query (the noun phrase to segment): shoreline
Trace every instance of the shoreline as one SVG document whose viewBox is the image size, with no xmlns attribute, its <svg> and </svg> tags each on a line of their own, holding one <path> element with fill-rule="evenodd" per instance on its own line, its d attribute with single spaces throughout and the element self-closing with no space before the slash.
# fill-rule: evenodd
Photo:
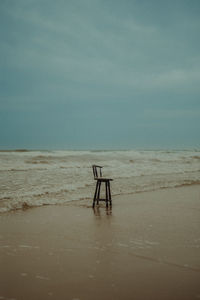
<svg viewBox="0 0 200 300">
<path fill-rule="evenodd" d="M 6 212 L 0 215 L 0 260 L 1 264 L 0 277 L 0 299 L 30 299 L 78 299 L 82 300 L 103 299 L 135 299 L 139 300 L 152 299 L 200 299 L 200 256 L 199 252 L 200 244 L 200 185 L 194 185 L 126 195 L 120 195 L 113 197 L 113 209 L 106 209 L 104 203 L 92 210 L 92 199 L 72 201 L 61 205 L 50 205 L 21 210 Z"/>
<path fill-rule="evenodd" d="M 90 207 L 90 203 L 92 203 L 92 199 L 93 195 L 91 192 L 91 197 L 82 198 L 75 200 L 76 199 L 71 199 L 65 202 L 52 203 L 52 204 L 47 203 L 35 205 L 31 205 L 25 201 L 22 205 L 21 207 L 13 208 L 9 210 L 5 210 L 0 211 L 0 216 L 5 214 L 14 213 L 18 211 L 25 211 L 29 209 L 39 208 L 47 206 L 65 206 L 70 204 L 77 203 L 88 202 L 89 207 Z M 149 190 L 142 190 L 131 192 L 116 194 L 112 194 L 112 199 L 116 199 L 126 197 L 130 197 L 130 196 L 134 197 L 135 195 L 149 193 L 154 193 L 165 190 L 170 190 L 182 188 L 198 187 L 199 186 L 200 188 L 200 180 L 196 180 L 195 182 L 191 183 L 186 183 L 169 187 L 160 187 L 155 189 Z M 3 200 L 7 200 L 6 199 L 10 200 L 9 196 L 8 198 L 3 198 Z"/>
</svg>

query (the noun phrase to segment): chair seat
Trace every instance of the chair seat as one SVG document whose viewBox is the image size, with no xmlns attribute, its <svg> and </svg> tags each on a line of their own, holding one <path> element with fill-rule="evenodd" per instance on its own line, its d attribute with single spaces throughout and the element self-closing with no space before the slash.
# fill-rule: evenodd
<svg viewBox="0 0 200 300">
<path fill-rule="evenodd" d="M 95 177 L 94 180 L 103 181 L 101 182 L 108 181 L 113 181 L 113 179 L 109 178 L 99 177 Z"/>
</svg>

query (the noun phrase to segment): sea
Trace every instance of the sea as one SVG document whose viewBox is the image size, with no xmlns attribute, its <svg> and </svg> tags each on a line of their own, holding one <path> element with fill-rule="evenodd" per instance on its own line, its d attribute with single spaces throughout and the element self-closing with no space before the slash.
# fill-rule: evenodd
<svg viewBox="0 0 200 300">
<path fill-rule="evenodd" d="M 186 185 L 191 185 L 200 184 L 200 150 L 137 150 L 115 151 L 39 151 L 16 150 L 14 151 L 0 151 L 0 213 L 31 207 L 35 207 L 45 205 L 57 205 L 64 204 L 70 201 L 75 201 L 85 199 L 91 199 L 91 204 L 95 188 L 95 183 L 92 171 L 92 164 L 103 166 L 103 176 L 113 178 L 111 185 L 112 196 L 123 195 L 156 190 L 166 188 L 178 187 Z"/>
</svg>

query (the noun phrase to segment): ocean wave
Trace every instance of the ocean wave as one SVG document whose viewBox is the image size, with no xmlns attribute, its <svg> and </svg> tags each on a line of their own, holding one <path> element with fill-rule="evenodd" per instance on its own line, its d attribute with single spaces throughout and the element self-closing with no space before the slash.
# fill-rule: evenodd
<svg viewBox="0 0 200 300">
<path fill-rule="evenodd" d="M 196 169 L 198 170 L 187 170 L 179 171 L 179 170 L 172 172 L 174 173 L 168 172 L 166 170 L 162 172 L 154 173 L 153 172 L 149 174 L 146 172 L 145 174 L 145 171 L 140 173 L 139 175 L 138 173 L 132 174 L 128 174 L 128 176 L 125 172 L 115 176 L 114 175 L 115 179 L 125 179 L 134 178 L 132 179 L 143 177 L 149 177 L 151 178 L 152 176 L 157 177 L 169 176 L 180 175 L 189 174 L 194 175 L 200 173 L 200 169 Z"/>
<path fill-rule="evenodd" d="M 51 162 L 47 160 L 33 160 L 29 161 L 26 161 L 27 164 L 50 164 Z"/>
<path fill-rule="evenodd" d="M 0 152 L 5 153 L 3 152 L 7 153 L 8 151 L 8 153 L 13 152 L 30 152 L 30 150 L 24 149 L 17 149 L 13 150 L 0 150 Z"/>
<path fill-rule="evenodd" d="M 193 156 L 190 158 L 200 160 L 200 156 L 194 155 L 196 156 Z"/>
<path fill-rule="evenodd" d="M 137 151 L 129 150 L 127 151 L 49 151 L 0 152 L 0 182 L 1 186 L 0 197 L 0 212 L 44 205 L 57 204 L 61 204 L 70 201 L 88 198 L 92 199 L 95 187 L 95 183 L 92 172 L 91 164 L 96 164 L 104 166 L 103 175 L 114 179 L 111 185 L 112 189 L 112 195 L 124 195 L 127 193 L 135 193 L 160 189 L 189 185 L 200 184 L 200 167 L 199 152 L 191 151 Z"/>
<path fill-rule="evenodd" d="M 36 156 L 31 158 L 27 160 L 25 160 L 25 163 L 30 164 L 50 164 L 53 160 L 54 162 L 56 158 L 52 156 L 44 155 L 38 155 L 40 156 Z"/>
<path fill-rule="evenodd" d="M 200 180 L 195 180 L 193 181 L 189 181 L 182 183 L 176 185 L 176 187 L 193 186 L 191 185 L 200 185 Z"/>
<path fill-rule="evenodd" d="M 47 170 L 47 168 L 43 168 L 39 167 L 41 168 L 29 168 L 23 169 L 17 168 L 5 169 L 7 168 L 0 170 L 0 173 L 7 172 L 23 172 L 34 171 L 32 170 L 37 171 L 42 171 Z"/>
<path fill-rule="evenodd" d="M 29 208 L 37 207 L 47 205 L 62 205 L 68 202 L 73 201 L 87 199 L 91 199 L 91 206 L 92 204 L 93 195 L 95 184 L 91 183 L 92 184 L 87 184 L 83 187 L 79 187 L 73 191 L 70 191 L 66 189 L 62 189 L 55 191 L 49 191 L 16 197 L 4 197 L 0 199 L 0 213 L 4 213 L 10 211 L 20 210 L 25 210 Z M 125 184 L 126 181 L 122 182 L 120 186 L 117 181 L 116 185 L 111 185 L 112 189 L 112 196 L 114 197 L 118 195 L 124 196 L 123 195 L 140 193 L 145 192 L 155 191 L 160 189 L 164 189 L 180 187 L 196 185 L 200 185 L 200 179 L 193 180 L 184 180 L 181 182 L 168 181 L 152 182 L 148 182 L 142 185 L 138 184 L 134 184 L 130 185 L 130 181 L 126 187 Z"/>
<path fill-rule="evenodd" d="M 55 205 L 59 203 L 53 203 L 53 201 L 49 202 L 50 203 L 40 202 L 34 203 L 30 201 L 27 200 L 23 202 L 14 202 L 10 203 L 6 206 L 2 207 L 0 207 L 0 213 L 5 213 L 20 210 L 28 210 L 26 209 L 31 208 L 38 207 L 48 205 Z"/>
</svg>

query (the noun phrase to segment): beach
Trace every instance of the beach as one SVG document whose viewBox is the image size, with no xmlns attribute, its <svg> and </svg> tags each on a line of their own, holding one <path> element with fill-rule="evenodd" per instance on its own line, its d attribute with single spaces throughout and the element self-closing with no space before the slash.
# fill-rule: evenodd
<svg viewBox="0 0 200 300">
<path fill-rule="evenodd" d="M 73 300 L 116 299 L 163 299 L 200 299 L 200 189 L 200 185 L 194 185 L 174 188 L 170 188 L 113 196 L 113 207 L 106 209 L 104 203 L 92 210 L 92 198 L 54 205 L 50 205 L 5 212 L 0 215 L 0 299 L 32 300 L 39 299 L 69 299 Z"/>
</svg>

